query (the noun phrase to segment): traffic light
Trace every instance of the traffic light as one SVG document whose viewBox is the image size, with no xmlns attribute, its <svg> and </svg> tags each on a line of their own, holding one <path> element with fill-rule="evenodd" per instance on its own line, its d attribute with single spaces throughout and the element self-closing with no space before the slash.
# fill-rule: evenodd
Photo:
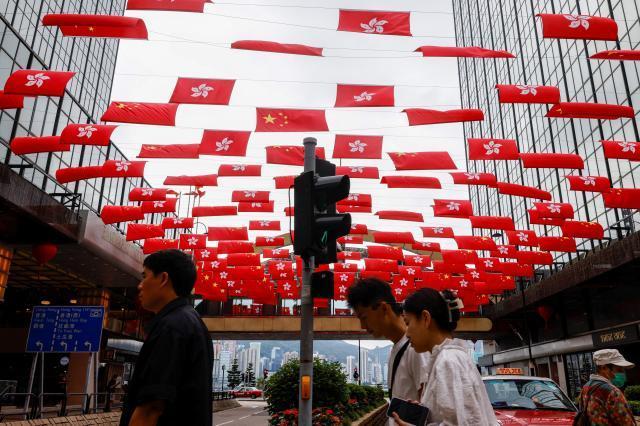
<svg viewBox="0 0 640 426">
<path fill-rule="evenodd" d="M 295 205 L 294 212 L 295 224 L 294 253 L 306 259 L 314 255 L 316 265 L 336 262 L 337 238 L 348 234 L 351 226 L 351 216 L 347 214 L 336 214 L 335 203 L 349 196 L 350 185 L 349 177 L 345 175 L 335 176 L 335 166 L 329 162 L 316 159 L 316 165 L 319 176 L 310 171 L 301 174 L 294 180 L 295 196 Z"/>
</svg>

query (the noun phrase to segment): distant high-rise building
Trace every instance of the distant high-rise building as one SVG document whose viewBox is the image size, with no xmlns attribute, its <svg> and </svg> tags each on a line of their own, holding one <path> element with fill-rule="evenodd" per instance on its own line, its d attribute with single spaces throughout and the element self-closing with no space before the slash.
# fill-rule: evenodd
<svg viewBox="0 0 640 426">
<path fill-rule="evenodd" d="M 282 364 L 282 350 L 281 348 L 276 346 L 272 348 L 271 354 L 270 371 L 274 372 L 278 370 Z"/>
<path fill-rule="evenodd" d="M 283 356 L 283 358 L 282 365 L 283 365 L 293 359 L 299 359 L 299 353 L 296 351 L 293 351 L 289 352 L 285 352 Z"/>
<path fill-rule="evenodd" d="M 360 350 L 360 361 L 359 359 L 360 368 L 359 370 L 361 382 L 366 383 L 371 383 L 370 374 L 370 368 L 369 353 L 369 349 L 361 347 Z"/>
<path fill-rule="evenodd" d="M 347 356 L 346 359 L 346 363 L 347 379 L 348 383 L 354 383 L 355 381 L 353 378 L 353 374 L 354 370 L 357 366 L 357 360 L 355 356 Z"/>
</svg>

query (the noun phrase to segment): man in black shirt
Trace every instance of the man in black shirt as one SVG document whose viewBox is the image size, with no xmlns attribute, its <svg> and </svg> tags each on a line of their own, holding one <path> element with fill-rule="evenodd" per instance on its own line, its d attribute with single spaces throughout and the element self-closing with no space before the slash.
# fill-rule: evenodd
<svg viewBox="0 0 640 426">
<path fill-rule="evenodd" d="M 119 426 L 169 425 L 212 426 L 212 365 L 213 361 L 212 344 L 207 328 L 188 300 L 196 279 L 196 269 L 190 257 L 178 250 L 163 250 L 150 255 L 143 262 L 143 278 L 138 287 L 142 307 L 156 314 L 146 329 L 146 339 L 141 349 L 127 393 Z"/>
</svg>

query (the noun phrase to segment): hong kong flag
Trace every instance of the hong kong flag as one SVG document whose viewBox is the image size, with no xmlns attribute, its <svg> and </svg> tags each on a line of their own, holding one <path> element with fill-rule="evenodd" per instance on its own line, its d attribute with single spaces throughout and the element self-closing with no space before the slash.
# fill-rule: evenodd
<svg viewBox="0 0 640 426">
<path fill-rule="evenodd" d="M 394 86 L 379 86 L 357 85 L 352 85 L 338 84 L 335 106 L 338 107 L 375 107 L 394 106 Z"/>
<path fill-rule="evenodd" d="M 470 138 L 468 140 L 469 154 L 469 160 L 515 160 L 519 159 L 519 152 L 517 144 L 515 140 L 507 139 L 478 139 Z"/>
<path fill-rule="evenodd" d="M 338 31 L 356 32 L 368 34 L 411 36 L 410 25 L 410 12 L 359 10 L 352 10 L 340 9 L 339 16 Z"/>
<path fill-rule="evenodd" d="M 236 190 L 232 192 L 232 202 L 268 202 L 270 197 L 269 191 L 264 191 L 242 190 Z"/>
<path fill-rule="evenodd" d="M 205 262 L 210 261 L 217 259 L 217 248 L 213 247 L 209 247 L 204 249 L 193 249 L 194 259 L 197 261 Z"/>
<path fill-rule="evenodd" d="M 422 279 L 422 270 L 420 267 L 412 266 L 399 266 L 398 269 L 399 274 L 404 277 L 414 279 Z"/>
<path fill-rule="evenodd" d="M 199 153 L 205 155 L 230 156 L 245 156 L 251 132 L 247 131 L 213 130 L 205 130 L 202 137 L 200 145 Z"/>
<path fill-rule="evenodd" d="M 406 256 L 405 257 L 405 264 L 406 266 L 429 267 L 431 264 L 431 260 L 430 256 L 426 255 L 408 255 Z"/>
<path fill-rule="evenodd" d="M 255 244 L 256 246 L 267 247 L 279 247 L 284 245 L 285 241 L 284 242 L 284 237 L 273 237 L 257 236 L 256 239 Z"/>
<path fill-rule="evenodd" d="M 11 141 L 10 148 L 13 153 L 17 155 L 51 152 L 66 152 L 70 151 L 70 145 L 61 145 L 61 139 L 59 136 L 55 136 L 33 137 L 27 136 L 25 137 L 16 137 Z"/>
<path fill-rule="evenodd" d="M 337 166 L 336 169 L 336 175 L 346 175 L 353 179 L 359 178 L 362 179 L 379 179 L 379 171 L 377 167 L 353 166 Z"/>
<path fill-rule="evenodd" d="M 287 249 L 272 249 L 264 248 L 262 254 L 263 258 L 282 259 L 289 259 L 290 257 L 290 251 Z"/>
<path fill-rule="evenodd" d="M 205 79 L 193 78 L 184 78 L 180 77 L 177 81 L 172 95 L 170 101 L 171 103 L 195 104 L 228 105 L 235 82 L 235 80 Z"/>
<path fill-rule="evenodd" d="M 253 202 L 238 202 L 238 212 L 265 212 L 270 213 L 274 212 L 274 201 L 262 202 L 257 202 L 251 201 Z"/>
<path fill-rule="evenodd" d="M 352 224 L 350 230 L 350 234 L 360 235 L 364 235 L 368 234 L 368 229 L 366 224 Z"/>
<path fill-rule="evenodd" d="M 101 177 L 111 178 L 124 177 L 144 177 L 144 172 L 146 161 L 137 161 L 115 160 L 106 160 L 102 166 L 102 170 Z"/>
<path fill-rule="evenodd" d="M 338 243 L 343 245 L 346 244 L 363 244 L 363 237 L 359 235 L 353 236 L 355 235 L 349 235 L 338 238 Z"/>
<path fill-rule="evenodd" d="M 460 172 L 453 172 L 449 174 L 452 176 L 454 184 L 479 185 L 495 186 L 497 179 L 495 175 L 491 173 Z"/>
<path fill-rule="evenodd" d="M 260 253 L 232 253 L 227 255 L 227 262 L 228 266 L 260 266 Z"/>
<path fill-rule="evenodd" d="M 534 209 L 528 209 L 527 211 L 529 215 L 529 223 L 533 225 L 559 226 L 563 224 L 565 220 L 564 218 L 559 218 L 543 217 L 538 210 Z"/>
<path fill-rule="evenodd" d="M 455 164 L 451 158 L 449 153 L 445 151 L 438 152 L 389 152 L 388 154 L 393 162 L 396 170 L 430 170 L 453 169 L 457 168 Z"/>
<path fill-rule="evenodd" d="M 201 249 L 206 249 L 207 236 L 204 234 L 180 234 L 180 243 L 179 247 L 184 250 Z"/>
<path fill-rule="evenodd" d="M 108 146 L 110 142 L 110 138 L 113 132 L 118 127 L 114 125 L 82 124 L 68 124 L 63 130 L 60 136 L 62 144 L 85 145 Z"/>
<path fill-rule="evenodd" d="M 276 220 L 253 220 L 249 222 L 249 230 L 265 230 L 280 231 L 281 227 L 280 221 Z"/>
<path fill-rule="evenodd" d="M 176 2 L 175 0 L 127 0 L 127 10 L 152 10 L 171 11 L 194 12 L 202 13 L 204 9 L 204 4 L 208 1 L 204 0 L 180 0 Z"/>
<path fill-rule="evenodd" d="M 261 176 L 261 165 L 230 164 L 221 164 L 218 169 L 218 176 L 221 177 L 249 176 Z"/>
<path fill-rule="evenodd" d="M 354 273 L 358 271 L 358 265 L 355 263 L 335 263 L 334 266 L 334 272 L 338 273 L 339 272 L 354 272 Z"/>
<path fill-rule="evenodd" d="M 296 280 L 276 280 L 278 286 L 277 291 L 280 295 L 282 299 L 299 299 L 299 290 L 295 281 Z"/>
<path fill-rule="evenodd" d="M 256 108 L 256 116 L 257 122 L 255 132 L 298 132 L 321 131 L 329 131 L 325 116 L 325 110 L 319 110 L 291 109 L 273 108 Z"/>
<path fill-rule="evenodd" d="M 574 215 L 574 210 L 572 205 L 568 203 L 545 203 L 535 202 L 534 205 L 539 217 L 544 218 L 552 218 L 569 219 L 573 219 Z"/>
<path fill-rule="evenodd" d="M 148 103 L 126 102 L 112 102 L 101 118 L 101 121 L 140 124 L 175 126 L 175 120 L 178 104 L 172 103 Z"/>
<path fill-rule="evenodd" d="M 441 247 L 439 243 L 431 242 L 416 242 L 412 244 L 412 249 L 420 251 L 441 252 Z"/>
<path fill-rule="evenodd" d="M 618 28 L 614 19 L 602 17 L 583 15 L 559 14 L 536 14 L 542 21 L 542 30 L 543 38 L 596 40 L 617 41 Z"/>
<path fill-rule="evenodd" d="M 159 201 L 142 201 L 141 206 L 143 213 L 172 213 L 176 211 L 177 199 L 175 198 L 170 198 L 165 200 Z"/>
<path fill-rule="evenodd" d="M 402 111 L 407 114 L 410 126 L 438 124 L 477 121 L 484 121 L 484 115 L 482 111 L 478 109 L 463 109 L 443 111 L 417 108 L 409 108 Z"/>
<path fill-rule="evenodd" d="M 421 227 L 423 233 L 423 237 L 434 238 L 453 238 L 455 237 L 453 229 L 450 227 L 443 227 L 437 226 L 439 227 Z"/>
<path fill-rule="evenodd" d="M 351 276 L 346 273 L 342 273 L 334 276 L 334 295 L 333 300 L 347 300 L 347 293 L 349 288 L 351 284 L 348 282 L 342 282 L 339 277 L 346 277 Z M 353 282 L 350 278 L 349 281 Z"/>
<path fill-rule="evenodd" d="M 361 260 L 362 256 L 360 252 L 347 251 L 337 252 L 337 259 L 341 261 L 350 260 Z"/>
<path fill-rule="evenodd" d="M 517 251 L 516 247 L 513 245 L 498 245 L 496 251 L 491 251 L 490 254 L 492 257 L 509 258 L 514 258 Z"/>
<path fill-rule="evenodd" d="M 168 190 L 163 188 L 133 188 L 129 194 L 129 201 L 161 201 L 166 200 Z"/>
<path fill-rule="evenodd" d="M 471 202 L 467 200 L 456 200 L 434 199 L 434 203 L 433 208 L 435 217 L 445 217 L 468 218 L 469 216 L 473 216 L 473 208 Z"/>
<path fill-rule="evenodd" d="M 506 231 L 507 239 L 508 237 L 509 244 L 513 245 L 533 247 L 538 247 L 538 238 L 535 231 L 529 230 L 515 230 L 513 231 Z"/>
<path fill-rule="evenodd" d="M 161 226 L 165 229 L 191 229 L 194 225 L 194 218 L 163 218 Z"/>
<path fill-rule="evenodd" d="M 517 103 L 540 104 L 555 104 L 560 102 L 560 91 L 558 87 L 552 86 L 526 85 L 496 85 L 498 92 L 499 103 Z"/>
<path fill-rule="evenodd" d="M 189 159 L 195 159 L 199 158 L 199 154 L 200 144 L 174 144 L 160 145 L 142 144 L 140 151 L 137 157 L 142 158 Z"/>
<path fill-rule="evenodd" d="M 304 165 L 304 146 L 299 146 L 280 145 L 276 146 L 266 146 L 266 160 L 268 164 L 273 164 L 294 165 L 299 166 Z M 316 147 L 316 157 L 323 159 L 325 158 L 325 152 L 323 147 Z"/>
<path fill-rule="evenodd" d="M 611 159 L 626 159 L 632 161 L 640 161 L 640 142 L 630 142 L 608 141 L 601 141 L 604 151 L 605 157 Z"/>
<path fill-rule="evenodd" d="M 335 142 L 332 157 L 335 158 L 372 159 L 382 159 L 382 152 L 383 136 L 346 135 L 335 135 Z"/>
<path fill-rule="evenodd" d="M 611 187 L 610 181 L 607 177 L 595 176 L 566 176 L 566 178 L 570 184 L 570 190 L 577 191 L 594 192 L 598 192 L 605 193 L 610 191 Z"/>
<path fill-rule="evenodd" d="M 40 96 L 54 96 L 58 97 L 63 96 L 68 82 L 75 74 L 76 72 L 39 70 L 21 69 L 13 72 L 7 79 L 4 86 L 3 93 L 7 95 Z"/>
</svg>

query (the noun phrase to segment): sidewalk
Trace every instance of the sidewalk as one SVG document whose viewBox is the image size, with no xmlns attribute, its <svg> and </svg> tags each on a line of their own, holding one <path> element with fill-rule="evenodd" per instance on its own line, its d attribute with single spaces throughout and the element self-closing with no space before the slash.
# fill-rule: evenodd
<svg viewBox="0 0 640 426">
<path fill-rule="evenodd" d="M 112 412 L 108 413 L 91 414 L 74 416 L 45 418 L 43 419 L 0 422 L 0 425 L 15 426 L 42 425 L 71 426 L 82 426 L 95 425 L 116 426 L 119 424 L 120 416 L 120 412 Z"/>
</svg>

